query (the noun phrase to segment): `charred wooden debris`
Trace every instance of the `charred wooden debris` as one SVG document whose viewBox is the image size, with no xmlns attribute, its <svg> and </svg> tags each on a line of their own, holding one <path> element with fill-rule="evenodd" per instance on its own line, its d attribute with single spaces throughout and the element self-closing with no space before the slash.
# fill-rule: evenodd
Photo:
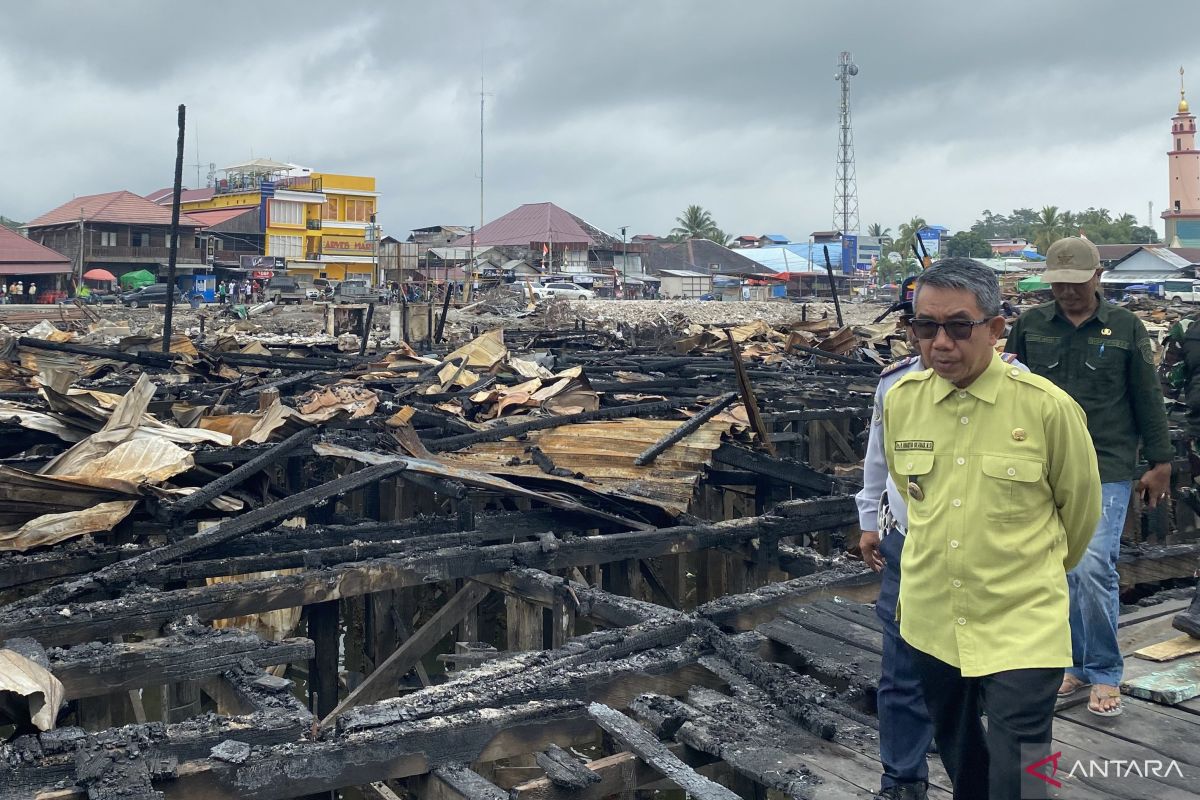
<svg viewBox="0 0 1200 800">
<path fill-rule="evenodd" d="M 759 324 L 654 337 L 592 328 L 484 333 L 468 342 L 420 353 L 405 345 L 363 356 L 302 345 L 174 338 L 167 353 L 149 337 L 90 344 L 68 334 L 8 339 L 0 359 L 0 664 L 1 798 L 260 798 L 329 797 L 601 798 L 647 788 L 680 788 L 699 798 L 731 798 L 769 789 L 797 798 L 849 796 L 876 786 L 878 753 L 874 695 L 882 635 L 870 608 L 876 577 L 845 555 L 858 525 L 853 495 L 878 367 L 892 356 L 887 330 L 842 330 L 814 320 L 780 332 Z M 1157 580 L 1195 558 L 1190 544 L 1144 568 Z"/>
</svg>

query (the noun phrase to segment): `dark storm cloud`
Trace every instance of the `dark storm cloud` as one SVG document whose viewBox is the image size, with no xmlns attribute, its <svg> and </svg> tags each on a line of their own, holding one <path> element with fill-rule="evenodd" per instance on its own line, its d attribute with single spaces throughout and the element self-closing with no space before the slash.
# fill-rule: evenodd
<svg viewBox="0 0 1200 800">
<path fill-rule="evenodd" d="M 486 79 L 486 212 L 489 219 L 523 202 L 555 201 L 603 227 L 665 232 L 685 204 L 702 203 L 730 233 L 780 231 L 799 239 L 830 224 L 838 90 L 832 75 L 839 50 L 850 49 L 861 68 L 852 95 L 862 220 L 892 226 L 915 214 L 956 226 L 969 224 L 984 207 L 1004 211 L 1018 205 L 1105 206 L 1145 217 L 1146 201 L 1165 201 L 1167 131 L 1175 100 L 1178 64 L 1191 58 L 1200 9 L 1196 3 L 1141 5 L 1111 2 L 957 4 L 934 2 L 491 2 L 429 3 L 119 2 L 33 3 L 7 10 L 0 32 L 0 73 L 12 112 L 0 119 L 0 139 L 10 155 L 0 214 L 28 219 L 76 195 L 122 188 L 145 192 L 171 182 L 175 104 L 188 104 L 187 184 L 196 184 L 195 160 L 225 165 L 255 154 L 379 178 L 383 219 L 392 233 L 423 224 L 478 222 L 479 77 Z"/>
</svg>

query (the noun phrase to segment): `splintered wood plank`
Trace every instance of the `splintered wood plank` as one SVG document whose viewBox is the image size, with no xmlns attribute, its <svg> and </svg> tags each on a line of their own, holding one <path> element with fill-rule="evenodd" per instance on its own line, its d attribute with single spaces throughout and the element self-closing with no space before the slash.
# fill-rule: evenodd
<svg viewBox="0 0 1200 800">
<path fill-rule="evenodd" d="M 1134 652 L 1136 657 L 1152 661 L 1161 662 L 1169 661 L 1186 656 L 1200 653 L 1200 640 L 1185 634 L 1168 640 L 1144 647 Z"/>
<path fill-rule="evenodd" d="M 1200 696 L 1200 658 L 1194 657 L 1168 668 L 1122 681 L 1121 690 L 1125 693 L 1139 698 L 1169 705 L 1180 703 Z"/>
<path fill-rule="evenodd" d="M 603 757 L 587 763 L 585 767 L 599 776 L 600 781 L 584 789 L 565 788 L 555 785 L 549 777 L 540 778 L 515 786 L 510 793 L 513 800 L 597 800 L 630 791 L 661 780 L 661 775 L 632 752 L 623 752 Z M 668 744 L 669 750 L 690 766 L 699 767 L 713 762 L 713 757 L 676 743 Z"/>
<path fill-rule="evenodd" d="M 673 754 L 666 746 L 637 723 L 614 709 L 599 703 L 591 703 L 588 707 L 588 713 L 597 724 L 664 776 L 698 800 L 739 800 L 738 795 L 698 773 Z"/>
<path fill-rule="evenodd" d="M 808 629 L 803 626 L 785 619 L 777 619 L 759 626 L 757 630 L 779 646 L 763 657 L 778 656 L 781 660 L 802 671 L 815 674 L 823 679 L 835 681 L 850 681 L 866 688 L 876 688 L 881 669 L 881 657 L 874 653 Z"/>
<path fill-rule="evenodd" d="M 883 655 L 883 633 L 827 613 L 822 610 L 802 607 L 794 609 L 785 609 L 781 612 L 784 617 L 812 631 L 846 643 L 876 655 Z"/>
<path fill-rule="evenodd" d="M 466 800 L 508 800 L 508 794 L 463 764 L 449 764 L 437 768 L 431 773 L 434 780 L 444 784 L 446 790 L 438 795 L 447 798 L 462 798 Z"/>
</svg>

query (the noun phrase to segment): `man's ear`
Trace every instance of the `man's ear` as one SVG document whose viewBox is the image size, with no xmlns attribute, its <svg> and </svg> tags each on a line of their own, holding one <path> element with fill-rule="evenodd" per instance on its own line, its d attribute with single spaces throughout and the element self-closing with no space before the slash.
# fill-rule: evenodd
<svg viewBox="0 0 1200 800">
<path fill-rule="evenodd" d="M 1002 337 L 1004 333 L 1006 325 L 1006 321 L 1003 316 L 995 316 L 988 321 L 986 326 L 993 343 Z"/>
</svg>

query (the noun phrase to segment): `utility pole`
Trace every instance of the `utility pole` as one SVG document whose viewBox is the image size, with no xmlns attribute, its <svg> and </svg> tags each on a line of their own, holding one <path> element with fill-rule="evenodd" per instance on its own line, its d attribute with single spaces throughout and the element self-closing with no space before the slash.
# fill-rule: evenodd
<svg viewBox="0 0 1200 800">
<path fill-rule="evenodd" d="M 182 187 L 182 176 L 184 160 L 185 122 L 186 108 L 181 103 L 178 107 L 178 126 L 177 149 L 174 178 L 168 261 L 167 287 L 162 337 L 162 353 L 169 353 L 172 338 L 173 302 L 175 287 L 179 232 L 180 203 Z"/>
<path fill-rule="evenodd" d="M 624 225 L 620 227 L 622 235 L 622 297 L 628 299 L 627 294 L 628 290 L 627 285 L 627 247 L 626 236 L 627 226 Z"/>
<path fill-rule="evenodd" d="M 835 181 L 834 227 L 843 234 L 857 232 L 859 228 L 859 222 L 854 149 L 849 99 L 850 95 L 850 79 L 858 73 L 859 69 L 852 61 L 850 51 L 841 51 L 834 79 L 840 81 L 840 110 L 838 154 Z"/>
<path fill-rule="evenodd" d="M 475 225 L 470 226 L 470 251 L 469 270 L 467 274 L 467 280 L 464 287 L 464 304 L 470 302 L 474 282 L 475 268 Z"/>
</svg>

